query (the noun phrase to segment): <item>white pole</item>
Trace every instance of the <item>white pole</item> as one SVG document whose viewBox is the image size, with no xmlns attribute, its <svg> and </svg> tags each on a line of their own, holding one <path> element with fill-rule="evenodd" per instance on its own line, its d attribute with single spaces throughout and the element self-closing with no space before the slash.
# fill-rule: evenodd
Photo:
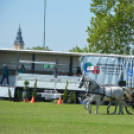
<svg viewBox="0 0 134 134">
<path fill-rule="evenodd" d="M 45 51 L 45 18 L 46 6 L 46 0 L 44 0 L 44 43 L 43 48 Z"/>
</svg>

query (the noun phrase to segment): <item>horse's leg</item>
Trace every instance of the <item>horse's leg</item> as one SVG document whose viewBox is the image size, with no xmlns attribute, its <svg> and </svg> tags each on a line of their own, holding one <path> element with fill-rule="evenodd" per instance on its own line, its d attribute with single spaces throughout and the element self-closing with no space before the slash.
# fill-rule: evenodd
<svg viewBox="0 0 134 134">
<path fill-rule="evenodd" d="M 83 102 L 83 106 L 86 110 L 87 109 L 86 104 L 86 103 L 89 99 L 89 97 L 88 97 L 84 99 Z"/>
<path fill-rule="evenodd" d="M 98 114 L 98 110 L 100 102 L 98 101 L 96 101 L 96 110 L 94 114 Z"/>
<path fill-rule="evenodd" d="M 119 107 L 119 112 L 116 114 L 121 114 L 122 112 L 122 105 L 119 101 L 118 103 Z"/>
<path fill-rule="evenodd" d="M 125 102 L 121 101 L 122 102 L 118 102 L 119 108 L 119 112 L 116 114 L 124 114 L 123 110 L 124 106 L 125 104 L 126 106 Z"/>
<path fill-rule="evenodd" d="M 99 104 L 100 106 L 100 99 L 102 99 L 98 96 L 96 99 L 96 110 L 94 114 L 98 114 Z"/>
<path fill-rule="evenodd" d="M 88 109 L 88 113 L 91 113 L 92 109 L 91 108 L 91 104 L 94 100 L 94 98 L 90 97 L 90 98 L 87 104 L 88 108 L 86 109 Z"/>
<path fill-rule="evenodd" d="M 114 102 L 115 108 L 114 112 L 111 114 L 115 114 L 117 111 L 118 102 Z M 107 115 L 109 113 L 109 109 L 113 102 L 110 102 L 107 108 Z M 120 105 L 119 108 L 119 113 L 117 114 L 120 114 Z"/>
<path fill-rule="evenodd" d="M 113 113 L 111 114 L 115 114 L 117 110 L 118 103 L 117 102 L 113 103 L 115 104 L 115 109 Z"/>
<path fill-rule="evenodd" d="M 119 110 L 120 114 L 124 114 L 124 113 L 123 109 L 126 104 L 124 101 L 121 101 L 119 104 L 119 108 L 120 112 Z"/>
<path fill-rule="evenodd" d="M 123 107 L 124 109 L 125 104 L 121 105 L 123 104 L 120 104 L 120 113 L 123 114 L 124 114 Z"/>
<path fill-rule="evenodd" d="M 109 109 L 112 103 L 113 102 L 109 102 L 107 109 L 107 114 L 109 114 Z"/>
<path fill-rule="evenodd" d="M 83 106 L 86 110 L 85 101 L 87 98 L 83 100 Z"/>
</svg>

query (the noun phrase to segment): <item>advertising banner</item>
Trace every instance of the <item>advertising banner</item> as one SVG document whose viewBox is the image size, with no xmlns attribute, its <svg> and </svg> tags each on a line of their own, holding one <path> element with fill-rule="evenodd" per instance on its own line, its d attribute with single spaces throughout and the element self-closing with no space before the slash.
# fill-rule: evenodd
<svg viewBox="0 0 134 134">
<path fill-rule="evenodd" d="M 127 87 L 132 88 L 134 87 L 134 77 L 133 73 L 134 69 L 134 60 L 133 58 L 129 58 L 111 57 L 88 56 L 84 56 L 79 59 L 81 64 L 82 74 L 89 77 L 90 78 L 94 79 L 95 81 L 101 85 L 111 84 L 116 85 L 118 85 L 118 82 L 121 81 L 126 81 L 126 83 Z"/>
</svg>

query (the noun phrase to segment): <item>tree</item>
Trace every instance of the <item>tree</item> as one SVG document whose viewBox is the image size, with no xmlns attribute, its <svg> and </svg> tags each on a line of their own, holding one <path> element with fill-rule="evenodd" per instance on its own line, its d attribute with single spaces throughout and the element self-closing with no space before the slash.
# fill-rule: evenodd
<svg viewBox="0 0 134 134">
<path fill-rule="evenodd" d="M 19 89 L 17 89 L 17 91 L 18 101 L 21 101 L 22 95 L 21 97 L 21 93 Z"/>
<path fill-rule="evenodd" d="M 34 84 L 34 89 L 32 93 L 32 97 L 36 97 L 35 98 L 39 95 L 37 95 L 37 77 Z"/>
<path fill-rule="evenodd" d="M 25 48 L 28 50 L 38 50 L 47 51 L 53 51 L 51 50 L 50 50 L 48 46 L 45 47 L 45 50 L 44 49 L 43 47 L 39 46 L 31 48 Z"/>
<path fill-rule="evenodd" d="M 90 5 L 90 10 L 94 15 L 94 17 L 92 17 L 90 22 L 90 26 L 87 27 L 88 36 L 87 41 L 88 43 L 88 47 L 84 46 L 84 48 L 80 48 L 77 46 L 71 49 L 70 51 L 73 52 L 91 52 L 104 53 L 123 54 L 130 54 L 134 53 L 134 50 L 132 46 L 134 45 L 134 0 L 92 0 L 92 2 Z"/>
<path fill-rule="evenodd" d="M 132 52 L 131 45 L 134 45 L 134 39 L 133 35 L 134 27 L 133 28 L 134 22 L 133 23 L 134 17 L 134 4 L 133 0 L 108 0 L 99 0 L 101 1 L 96 0 L 92 0 L 90 11 L 95 14 L 95 17 L 92 17 L 91 22 L 91 26 L 87 28 L 88 36 L 89 36 L 87 40 L 89 44 L 89 52 L 109 53 L 122 54 L 131 54 Z"/>
<path fill-rule="evenodd" d="M 64 92 L 63 97 L 63 102 L 66 103 L 68 99 L 68 81 L 67 79 Z"/>
<path fill-rule="evenodd" d="M 70 92 L 69 101 L 71 103 L 73 103 L 73 92 L 72 91 Z"/>
<path fill-rule="evenodd" d="M 23 98 L 28 98 L 29 94 L 29 89 L 28 84 L 29 86 L 29 81 L 25 80 L 24 83 L 25 87 L 24 85 L 24 89 Z"/>
<path fill-rule="evenodd" d="M 69 52 L 84 52 L 88 53 L 89 51 L 88 47 L 86 46 L 85 46 L 82 48 L 81 48 L 76 45 L 76 46 L 69 50 Z"/>
<path fill-rule="evenodd" d="M 74 99 L 74 103 L 76 103 L 77 99 L 76 101 L 77 95 L 76 97 L 76 92 L 74 91 L 73 95 Z"/>
</svg>

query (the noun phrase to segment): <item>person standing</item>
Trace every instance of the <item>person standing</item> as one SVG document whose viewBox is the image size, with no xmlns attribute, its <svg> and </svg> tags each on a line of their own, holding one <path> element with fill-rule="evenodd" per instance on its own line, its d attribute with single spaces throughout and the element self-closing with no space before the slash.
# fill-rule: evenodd
<svg viewBox="0 0 134 134">
<path fill-rule="evenodd" d="M 26 70 L 23 64 L 22 64 L 19 70 L 19 73 L 25 73 Z"/>
<path fill-rule="evenodd" d="M 0 83 L 1 85 L 6 77 L 7 83 L 8 84 L 9 84 L 8 77 L 8 68 L 6 64 L 3 64 L 2 72 L 3 72 L 2 78 Z"/>
</svg>

